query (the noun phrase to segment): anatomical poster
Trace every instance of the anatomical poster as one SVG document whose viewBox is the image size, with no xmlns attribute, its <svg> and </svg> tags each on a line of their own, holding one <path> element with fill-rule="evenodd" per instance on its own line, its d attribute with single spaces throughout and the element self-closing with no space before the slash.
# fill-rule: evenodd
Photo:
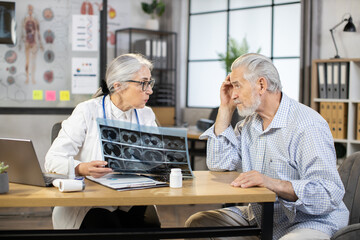
<svg viewBox="0 0 360 240">
<path fill-rule="evenodd" d="M 72 94 L 94 94 L 98 87 L 98 74 L 99 70 L 98 65 L 98 58 L 72 58 Z"/>
<path fill-rule="evenodd" d="M 99 47 L 99 17 L 96 15 L 72 15 L 72 51 L 98 51 Z"/>
</svg>

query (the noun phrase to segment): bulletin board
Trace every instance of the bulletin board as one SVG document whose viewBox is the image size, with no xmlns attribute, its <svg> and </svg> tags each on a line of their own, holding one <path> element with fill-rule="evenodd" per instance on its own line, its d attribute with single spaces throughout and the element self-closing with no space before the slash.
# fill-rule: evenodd
<svg viewBox="0 0 360 240">
<path fill-rule="evenodd" d="M 33 110 L 46 109 L 56 113 L 58 109 L 73 109 L 78 103 L 91 98 L 99 86 L 100 79 L 99 70 L 100 53 L 99 46 L 100 37 L 99 24 L 100 20 L 99 16 L 103 1 L 67 0 L 32 0 L 28 1 L 18 0 L 0 2 L 15 2 L 16 36 L 16 44 L 0 44 L 0 113 L 10 109 L 15 113 L 20 113 L 25 109 Z"/>
</svg>

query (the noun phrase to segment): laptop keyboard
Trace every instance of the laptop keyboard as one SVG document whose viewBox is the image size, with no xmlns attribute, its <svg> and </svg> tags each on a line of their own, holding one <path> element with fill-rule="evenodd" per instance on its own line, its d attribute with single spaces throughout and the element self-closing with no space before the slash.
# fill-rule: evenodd
<svg viewBox="0 0 360 240">
<path fill-rule="evenodd" d="M 53 180 L 58 179 L 66 179 L 67 177 L 67 175 L 55 174 L 47 173 L 43 173 L 43 177 L 45 182 L 45 184 L 47 187 L 51 187 L 53 186 L 52 184 Z"/>
<path fill-rule="evenodd" d="M 48 176 L 44 176 L 43 175 L 46 186 L 52 186 L 53 179 L 54 181 L 56 178 Z"/>
</svg>

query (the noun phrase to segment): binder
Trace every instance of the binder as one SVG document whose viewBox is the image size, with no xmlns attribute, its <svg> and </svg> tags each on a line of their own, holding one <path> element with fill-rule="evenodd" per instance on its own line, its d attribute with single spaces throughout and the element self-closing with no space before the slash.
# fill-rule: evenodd
<svg viewBox="0 0 360 240">
<path fill-rule="evenodd" d="M 340 63 L 333 63 L 333 98 L 336 99 L 340 99 L 340 80 L 339 82 L 340 76 Z"/>
<path fill-rule="evenodd" d="M 326 103 L 324 102 L 320 102 L 320 111 L 319 112 L 322 117 L 326 120 Z"/>
<path fill-rule="evenodd" d="M 158 51 L 159 53 L 158 46 L 158 40 L 154 39 L 152 41 L 152 57 L 153 65 L 155 69 L 159 68 L 159 58 Z"/>
<path fill-rule="evenodd" d="M 163 69 L 167 69 L 167 43 L 166 41 L 162 41 L 161 44 L 161 51 L 162 67 Z"/>
<path fill-rule="evenodd" d="M 327 98 L 328 98 L 332 99 L 333 97 L 333 67 L 332 63 L 327 63 L 326 66 L 326 74 L 327 90 Z"/>
<path fill-rule="evenodd" d="M 330 130 L 332 129 L 330 127 L 331 123 L 331 108 L 332 110 L 330 102 L 321 102 L 320 105 L 320 113 L 322 117 L 326 120 L 329 126 Z"/>
<path fill-rule="evenodd" d="M 162 68 L 163 63 L 161 62 L 163 61 L 162 58 L 162 42 L 161 40 L 157 40 L 157 51 L 156 53 L 158 61 L 158 68 Z"/>
<path fill-rule="evenodd" d="M 317 65 L 318 75 L 319 93 L 319 97 L 321 98 L 325 98 L 327 97 L 326 78 L 325 63 L 318 63 Z"/>
<path fill-rule="evenodd" d="M 329 116 L 330 126 L 330 128 L 332 135 L 334 139 L 338 138 L 338 131 L 337 124 L 338 120 L 337 103 L 333 102 L 330 102 L 330 108 L 331 108 Z"/>
<path fill-rule="evenodd" d="M 348 94 L 349 76 L 349 62 L 342 62 L 340 65 L 340 95 L 341 99 L 348 99 Z"/>
<path fill-rule="evenodd" d="M 337 105 L 337 138 L 340 139 L 346 139 L 347 137 L 347 104 L 342 102 L 338 102 Z"/>
<path fill-rule="evenodd" d="M 360 140 L 360 103 L 357 103 L 357 140 Z"/>
<path fill-rule="evenodd" d="M 143 39 L 135 41 L 134 46 L 134 51 L 143 55 L 148 59 L 151 59 L 151 39 Z"/>
</svg>

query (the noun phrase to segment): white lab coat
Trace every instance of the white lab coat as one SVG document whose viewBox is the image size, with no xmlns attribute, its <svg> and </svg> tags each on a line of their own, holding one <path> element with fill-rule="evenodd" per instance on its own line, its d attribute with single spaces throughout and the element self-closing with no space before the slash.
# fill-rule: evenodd
<svg viewBox="0 0 360 240">
<path fill-rule="evenodd" d="M 103 96 L 80 103 L 77 105 L 70 117 L 62 122 L 62 128 L 53 143 L 45 157 L 45 168 L 47 172 L 52 172 L 60 174 L 68 174 L 70 156 L 75 158 L 74 168 L 82 162 L 89 162 L 95 160 L 102 160 L 100 141 L 96 120 L 96 118 L 103 118 L 103 106 L 102 104 Z M 78 229 L 80 226 L 86 214 L 91 207 L 55 207 L 53 213 L 53 225 L 54 229 Z M 107 119 L 111 119 L 125 121 L 130 121 L 137 125 L 136 115 L 133 109 L 124 112 L 117 108 L 111 101 L 109 95 L 105 97 L 105 109 Z M 150 107 L 146 107 L 142 109 L 137 109 L 140 125 L 156 126 L 155 115 Z M 102 207 L 113 211 L 119 207 L 115 206 L 113 207 Z M 127 211 L 130 207 L 121 207 L 120 209 Z"/>
</svg>

